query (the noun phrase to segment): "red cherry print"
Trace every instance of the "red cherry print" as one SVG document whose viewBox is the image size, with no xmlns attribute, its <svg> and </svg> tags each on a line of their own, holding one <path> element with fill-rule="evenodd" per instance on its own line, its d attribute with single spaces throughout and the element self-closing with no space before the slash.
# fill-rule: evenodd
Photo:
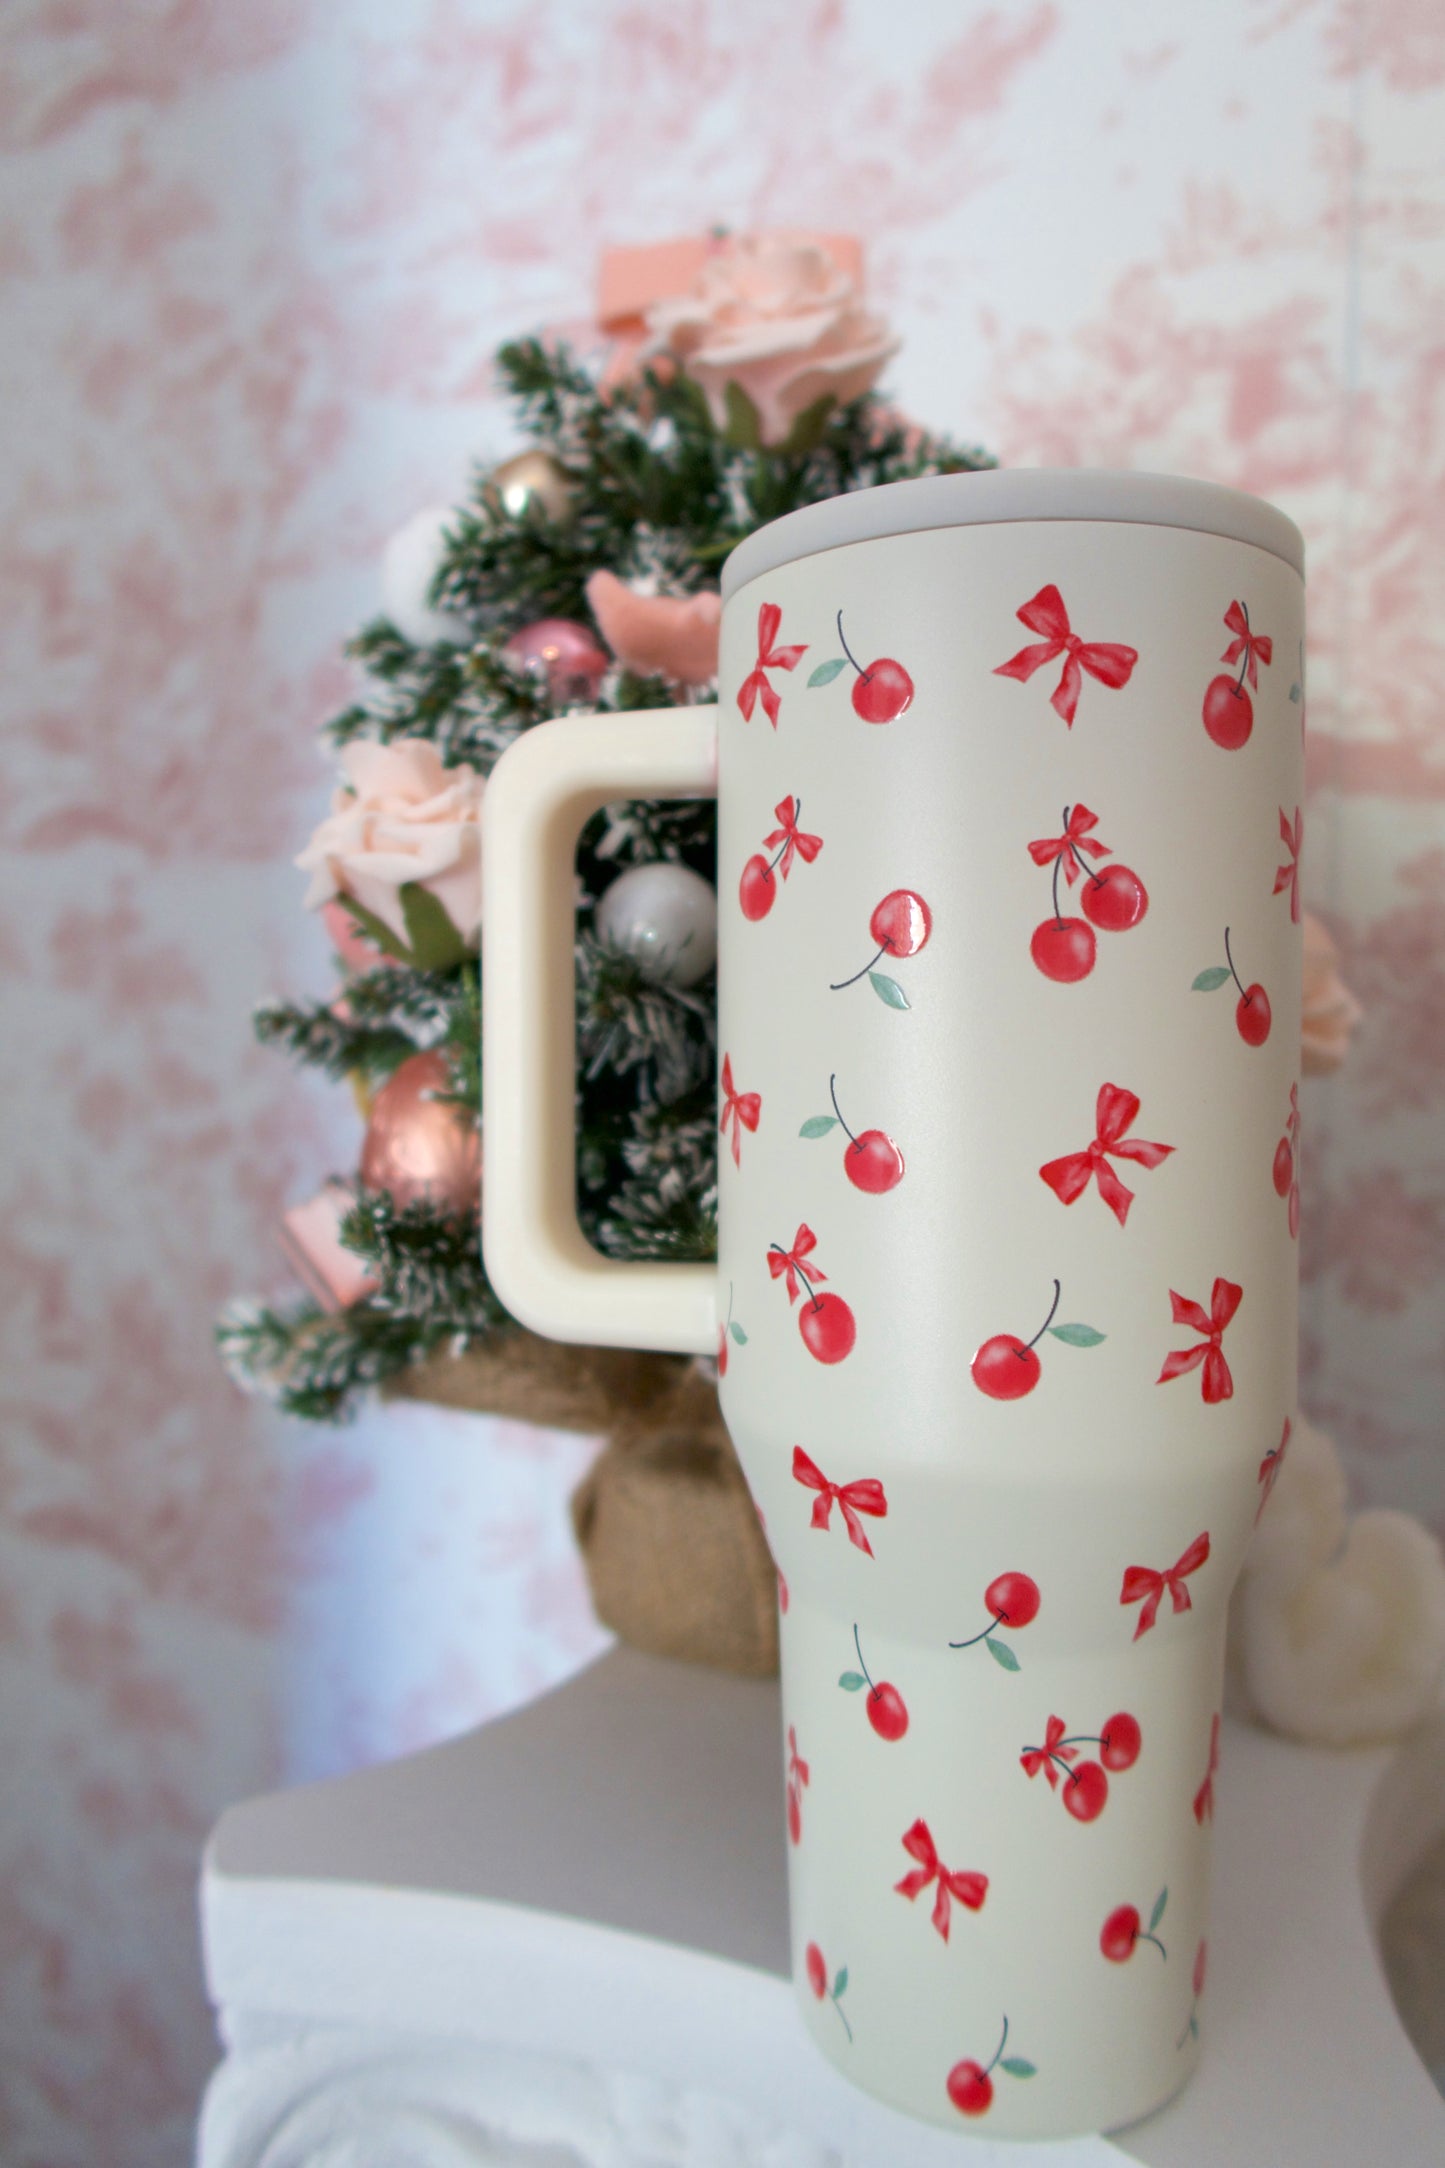
<svg viewBox="0 0 1445 2168">
<path fill-rule="evenodd" d="M 1253 728 L 1253 706 L 1249 695 L 1244 689 L 1246 674 L 1251 686 L 1258 687 L 1257 663 L 1270 664 L 1272 659 L 1272 638 L 1252 631 L 1246 605 L 1235 599 L 1223 619 L 1233 637 L 1222 658 L 1228 664 L 1240 663 L 1237 681 L 1224 674 L 1213 679 L 1205 692 L 1203 711 L 1204 726 L 1212 741 L 1226 750 L 1237 750 L 1247 742 Z"/>
<path fill-rule="evenodd" d="M 984 1342 L 973 1358 L 971 1373 L 978 1388 L 991 1398 L 1009 1401 L 1024 1397 L 1035 1388 L 1041 1373 L 1041 1365 L 1033 1349 L 1011 1334 L 999 1334 Z"/>
<path fill-rule="evenodd" d="M 787 1794 L 787 1815 L 789 1834 L 792 1842 L 795 1846 L 800 1843 L 802 1831 L 799 1793 L 795 1787 L 789 1786 Z"/>
<path fill-rule="evenodd" d="M 1081 918 L 1059 916 L 1042 922 L 1035 930 L 1030 940 L 1030 954 L 1038 970 L 1046 977 L 1058 983 L 1076 983 L 1089 975 L 1095 964 L 1097 947 L 1095 934 Z"/>
<path fill-rule="evenodd" d="M 1288 893 L 1291 921 L 1298 925 L 1301 921 L 1301 908 L 1299 882 L 1303 832 L 1302 811 L 1297 805 L 1292 823 L 1283 808 L 1279 808 L 1279 830 L 1281 839 L 1290 855 L 1288 861 L 1277 868 L 1272 894 Z"/>
<path fill-rule="evenodd" d="M 932 929 L 932 914 L 921 894 L 902 888 L 886 895 L 875 908 L 870 918 L 870 932 L 882 951 L 897 957 L 912 957 L 926 945 Z"/>
<path fill-rule="evenodd" d="M 805 1965 L 808 1982 L 816 1998 L 823 1999 L 827 1989 L 827 1972 L 822 1952 L 817 1944 L 810 1942 L 805 1950 Z"/>
<path fill-rule="evenodd" d="M 790 1725 L 787 1734 L 787 1818 L 790 1837 L 793 1844 L 798 1846 L 802 1836 L 801 1795 L 810 1780 L 809 1764 L 799 1756 L 795 1728 Z"/>
<path fill-rule="evenodd" d="M 985 1590 L 984 1603 L 1000 1623 L 1015 1629 L 1025 1627 L 1037 1617 L 1042 1599 L 1037 1584 L 1029 1575 L 1015 1570 L 999 1575 Z"/>
<path fill-rule="evenodd" d="M 1253 707 L 1250 695 L 1226 673 L 1212 679 L 1206 690 L 1203 703 L 1203 722 L 1207 733 L 1216 745 L 1228 750 L 1239 750 L 1249 739 L 1253 726 Z"/>
<path fill-rule="evenodd" d="M 967 2058 L 955 2064 L 948 2074 L 946 2088 L 950 2101 L 963 2115 L 978 2116 L 986 2112 L 994 2097 L 992 2073 L 999 2068 L 1013 2079 L 1028 2079 L 1036 2074 L 1035 2065 L 1021 2057 L 1003 2057 L 1009 2031 L 1009 2020 L 1005 2014 L 1000 2042 L 987 2066 Z"/>
<path fill-rule="evenodd" d="M 842 1361 L 851 1351 L 856 1341 L 856 1322 L 848 1304 L 832 1292 L 816 1296 L 801 1309 L 798 1318 L 800 1334 L 809 1351 L 818 1362 L 829 1365 Z"/>
<path fill-rule="evenodd" d="M 1260 1047 L 1268 1039 L 1272 1020 L 1271 1007 L 1264 987 L 1258 982 L 1253 982 L 1242 994 L 1236 1009 L 1236 1024 L 1240 1037 L 1251 1047 Z"/>
<path fill-rule="evenodd" d="M 1196 1821 L 1202 1826 L 1206 1820 L 1212 1820 L 1214 1808 L 1214 1778 L 1219 1766 L 1221 1716 L 1216 1712 L 1212 1720 L 1208 1759 L 1205 1776 L 1193 1799 L 1193 1810 Z"/>
<path fill-rule="evenodd" d="M 979 2063 L 973 2060 L 963 2060 L 952 2067 L 947 2080 L 948 2097 L 956 2108 L 965 2115 L 976 2116 L 985 2113 L 992 2103 L 994 2090 L 992 2080 Z"/>
<path fill-rule="evenodd" d="M 1146 914 L 1148 906 L 1147 891 L 1138 876 L 1126 866 L 1117 863 L 1089 876 L 1084 882 L 1080 901 L 1085 917 L 1100 930 L 1118 932 L 1129 930 L 1138 924 Z"/>
<path fill-rule="evenodd" d="M 870 724 L 887 724 L 901 716 L 910 705 L 914 695 L 914 685 L 906 669 L 895 660 L 885 657 L 871 662 L 865 670 L 856 660 L 843 635 L 841 610 L 837 618 L 837 630 L 845 655 L 856 673 L 852 691 L 852 704 L 859 717 Z"/>
<path fill-rule="evenodd" d="M 1108 1780 L 1102 1767 L 1095 1761 L 1086 1761 L 1071 1769 L 1061 1788 L 1065 1807 L 1074 1818 L 1085 1823 L 1092 1822 L 1102 1813 L 1108 1797 Z"/>
<path fill-rule="evenodd" d="M 1128 1712 L 1120 1712 L 1106 1720 L 1100 1734 L 1101 1760 L 1107 1769 L 1116 1773 L 1128 1770 L 1138 1759 L 1142 1742 L 1141 1729 L 1136 1719 Z"/>
<path fill-rule="evenodd" d="M 854 1134 L 842 1115 L 836 1091 L 836 1073 L 828 1081 L 835 1118 L 849 1140 L 843 1159 L 844 1171 L 855 1187 L 866 1194 L 883 1194 L 897 1186 L 906 1171 L 903 1155 L 891 1138 L 876 1128 Z M 823 1134 L 832 1126 L 827 1117 L 817 1117 L 804 1126 L 803 1136 Z"/>
<path fill-rule="evenodd" d="M 1196 1954 L 1192 1976 L 1192 1989 L 1196 1998 L 1203 1994 L 1207 1969 L 1207 1942 L 1201 1939 Z"/>
<path fill-rule="evenodd" d="M 1275 1151 L 1272 1174 L 1275 1191 L 1282 1198 L 1287 1197 L 1293 1180 L 1294 1154 L 1290 1139 L 1286 1136 L 1280 1139 Z"/>
<path fill-rule="evenodd" d="M 746 862 L 739 884 L 739 898 L 743 916 L 756 923 L 766 917 L 772 908 L 777 892 L 775 876 L 766 858 L 761 854 L 756 854 Z"/>
<path fill-rule="evenodd" d="M 1138 1909 L 1131 1905 L 1123 1905 L 1110 1914 L 1104 1924 L 1100 1937 L 1100 1948 L 1105 1957 L 1115 1963 L 1124 1963 L 1131 1957 L 1140 1934 L 1142 1922 Z"/>
<path fill-rule="evenodd" d="M 726 1377 L 728 1365 L 728 1327 L 723 1325 L 719 1327 L 716 1361 L 719 1377 Z"/>
<path fill-rule="evenodd" d="M 869 1721 L 876 1734 L 886 1742 L 893 1743 L 902 1738 L 908 1729 L 909 1717 L 903 1698 L 896 1687 L 887 1681 L 874 1681 L 863 1658 L 858 1626 L 854 1624 L 854 1641 L 863 1684 L 867 1687 L 866 1705 Z M 845 1676 L 844 1685 L 856 1689 L 858 1680 Z"/>
</svg>

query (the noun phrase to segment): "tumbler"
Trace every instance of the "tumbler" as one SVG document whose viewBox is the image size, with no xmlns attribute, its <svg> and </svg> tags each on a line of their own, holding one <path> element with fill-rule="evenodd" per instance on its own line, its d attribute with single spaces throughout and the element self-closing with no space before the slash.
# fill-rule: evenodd
<svg viewBox="0 0 1445 2168">
<path fill-rule="evenodd" d="M 544 723 L 501 758 L 484 800 L 484 1250 L 492 1281 L 520 1320 L 556 1338 L 688 1352 L 716 1360 L 723 1412 L 779 1569 L 786 1832 L 795 1995 L 817 2047 L 866 2091 L 935 2124 L 1029 2138 L 1116 2128 L 1169 2099 L 1194 2067 L 1207 1991 L 1207 1908 L 1228 1596 L 1290 1440 L 1296 1376 L 1304 547 L 1289 519 L 1251 496 L 1168 476 L 1035 470 L 958 475 L 879 487 L 802 509 L 751 535 L 726 562 L 717 704 Z M 581 1238 L 574 1209 L 573 851 L 581 822 L 608 800 L 718 794 L 718 1264 L 610 1263 Z"/>
</svg>

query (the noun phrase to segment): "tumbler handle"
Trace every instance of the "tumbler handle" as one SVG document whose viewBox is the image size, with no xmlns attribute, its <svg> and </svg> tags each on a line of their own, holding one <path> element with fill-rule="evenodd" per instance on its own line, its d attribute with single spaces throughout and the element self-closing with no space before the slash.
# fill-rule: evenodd
<svg viewBox="0 0 1445 2168">
<path fill-rule="evenodd" d="M 718 1329 L 717 1279 L 714 1266 L 618 1262 L 601 1257 L 579 1230 L 575 1207 L 576 1113 L 574 864 L 577 837 L 585 821 L 603 805 L 623 799 L 714 796 L 717 785 L 716 708 L 696 707 L 562 718 L 530 729 L 500 758 L 488 781 L 482 807 L 483 1249 L 487 1273 L 505 1305 L 522 1323 L 553 1339 L 671 1352 L 713 1353 Z"/>
</svg>

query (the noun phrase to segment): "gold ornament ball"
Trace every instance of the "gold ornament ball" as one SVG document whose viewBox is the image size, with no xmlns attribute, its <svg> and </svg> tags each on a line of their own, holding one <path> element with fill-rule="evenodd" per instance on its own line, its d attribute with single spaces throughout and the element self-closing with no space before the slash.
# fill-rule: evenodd
<svg viewBox="0 0 1445 2168">
<path fill-rule="evenodd" d="M 530 449 L 511 457 L 489 472 L 483 495 L 509 518 L 517 520 L 539 513 L 554 524 L 563 524 L 571 518 L 574 508 L 572 485 L 564 471 L 547 451 Z"/>
<path fill-rule="evenodd" d="M 358 1171 L 363 1188 L 386 1192 L 399 1209 L 424 1198 L 441 1211 L 459 1213 L 477 1208 L 481 1176 L 481 1141 L 477 1125 L 467 1112 L 432 1096 L 450 1089 L 449 1066 L 440 1052 L 432 1051 L 409 1057 L 374 1095 Z"/>
</svg>

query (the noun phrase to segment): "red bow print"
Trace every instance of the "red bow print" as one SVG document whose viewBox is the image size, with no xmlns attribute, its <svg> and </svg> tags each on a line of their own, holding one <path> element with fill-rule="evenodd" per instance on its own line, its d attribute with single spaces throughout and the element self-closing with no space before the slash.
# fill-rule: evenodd
<svg viewBox="0 0 1445 2168">
<path fill-rule="evenodd" d="M 795 1445 L 792 1464 L 792 1477 L 806 1488 L 819 1493 L 813 1504 L 810 1525 L 815 1529 L 830 1529 L 832 1503 L 838 1503 L 851 1542 L 871 1558 L 874 1554 L 858 1515 L 863 1514 L 880 1518 L 887 1516 L 887 1502 L 882 1483 L 876 1479 L 863 1479 L 841 1486 L 828 1480 L 803 1449 Z"/>
<path fill-rule="evenodd" d="M 1056 1788 L 1059 1780 L 1058 1761 L 1069 1762 L 1077 1757 L 1078 1748 L 1063 1744 L 1066 1728 L 1064 1720 L 1051 1714 L 1047 1722 L 1044 1745 L 1024 1750 L 1020 1757 L 1021 1764 L 1030 1780 L 1042 1770 L 1050 1787 Z"/>
<path fill-rule="evenodd" d="M 1121 1605 L 1144 1601 L 1133 1638 L 1135 1642 L 1154 1626 L 1162 1598 L 1167 1587 L 1175 1615 L 1193 1608 L 1190 1593 L 1184 1579 L 1204 1564 L 1210 1556 L 1210 1537 L 1206 1531 L 1194 1540 L 1173 1566 L 1161 1571 L 1131 1565 L 1124 1573 L 1120 1599 Z"/>
<path fill-rule="evenodd" d="M 1267 1452 L 1260 1464 L 1257 1479 L 1262 1488 L 1255 1517 L 1256 1526 L 1266 1506 L 1284 1462 L 1292 1431 L 1292 1418 L 1286 1417 L 1279 1445 Z"/>
<path fill-rule="evenodd" d="M 1219 1766 L 1220 1715 L 1216 1713 L 1213 1718 L 1207 1772 L 1194 1798 L 1193 1809 L 1196 1821 L 1201 1825 L 1207 1820 L 1213 1820 L 1214 1790 L 1213 1780 Z"/>
<path fill-rule="evenodd" d="M 823 839 L 819 836 L 802 832 L 797 825 L 800 812 L 800 801 L 790 797 L 775 806 L 775 817 L 781 825 L 764 839 L 764 847 L 769 849 L 783 845 L 777 862 L 781 878 L 787 879 L 796 852 L 807 863 L 812 863 L 823 847 Z"/>
<path fill-rule="evenodd" d="M 730 1055 L 725 1055 L 721 1075 L 724 1103 L 718 1131 L 726 1135 L 731 1122 L 731 1149 L 735 1164 L 740 1166 L 740 1133 L 743 1128 L 754 1134 L 759 1126 L 761 1107 L 761 1095 L 755 1092 L 740 1094 L 735 1090 Z"/>
<path fill-rule="evenodd" d="M 1115 643 L 1085 643 L 1071 629 L 1066 609 L 1057 587 L 1049 583 L 1015 613 L 1027 628 L 1045 636 L 1039 643 L 1026 646 L 993 673 L 1024 681 L 1062 654 L 1066 657 L 1061 677 L 1050 702 L 1070 728 L 1076 714 L 1083 670 L 1114 690 L 1127 684 L 1138 657 L 1135 649 Z"/>
<path fill-rule="evenodd" d="M 1279 894 L 1287 890 L 1290 898 L 1290 914 L 1292 923 L 1299 923 L 1301 916 L 1299 885 L 1300 867 L 1299 863 L 1303 840 L 1302 810 L 1297 806 L 1293 825 L 1288 819 L 1283 808 L 1279 808 L 1279 822 L 1281 838 L 1291 855 L 1289 861 L 1278 868 L 1272 893 Z"/>
<path fill-rule="evenodd" d="M 809 1764 L 798 1755 L 795 1727 L 789 1725 L 787 1734 L 788 1754 L 788 1782 L 801 1788 L 810 1782 Z"/>
<path fill-rule="evenodd" d="M 804 1224 L 798 1227 L 792 1249 L 771 1248 L 768 1253 L 769 1274 L 775 1279 L 784 1275 L 790 1305 L 797 1301 L 799 1290 L 799 1275 L 803 1280 L 803 1284 L 811 1289 L 810 1282 L 825 1282 L 828 1276 L 815 1265 L 805 1263 L 816 1246 L 816 1238 L 811 1229 Z"/>
<path fill-rule="evenodd" d="M 760 605 L 758 619 L 758 655 L 754 670 L 743 682 L 738 691 L 738 704 L 744 719 L 750 721 L 759 700 L 772 726 L 776 729 L 780 704 L 779 697 L 765 673 L 770 669 L 793 670 L 806 651 L 806 643 L 779 648 L 774 646 L 781 624 L 782 610 L 777 604 L 765 603 Z"/>
<path fill-rule="evenodd" d="M 1084 1192 L 1093 1178 L 1097 1180 L 1100 1195 L 1123 1227 L 1135 1194 L 1122 1182 L 1108 1162 L 1107 1154 L 1135 1162 L 1152 1170 L 1174 1151 L 1172 1146 L 1127 1137 L 1127 1133 L 1140 1110 L 1141 1100 L 1127 1089 L 1106 1083 L 1099 1090 L 1096 1105 L 1096 1138 L 1086 1149 L 1043 1165 L 1038 1172 L 1065 1205 L 1073 1204 Z"/>
<path fill-rule="evenodd" d="M 1237 599 L 1231 603 L 1223 621 L 1235 637 L 1222 656 L 1222 660 L 1231 665 L 1244 658 L 1249 685 L 1256 690 L 1258 684 L 1256 658 L 1268 667 L 1272 660 L 1272 639 L 1266 635 L 1256 635 L 1251 632 L 1245 607 Z"/>
<path fill-rule="evenodd" d="M 1096 840 L 1086 840 L 1097 825 L 1097 816 L 1083 804 L 1078 804 L 1067 813 L 1065 832 L 1057 837 L 1037 840 L 1029 843 L 1028 850 L 1035 863 L 1042 867 L 1063 856 L 1066 883 L 1072 888 L 1082 871 L 1091 871 L 1083 863 L 1082 853 L 1093 856 L 1112 855 L 1112 848 Z"/>
<path fill-rule="evenodd" d="M 1222 1335 L 1238 1309 L 1242 1296 L 1241 1287 L 1217 1277 L 1212 1290 L 1212 1314 L 1204 1311 L 1201 1305 L 1170 1290 L 1173 1322 L 1187 1326 L 1206 1336 L 1203 1342 L 1188 1350 L 1169 1353 L 1156 1382 L 1165 1382 L 1203 1365 L 1202 1394 L 1205 1403 L 1216 1404 L 1233 1396 L 1233 1380 L 1221 1348 Z"/>
<path fill-rule="evenodd" d="M 982 1908 L 988 1888 L 988 1876 L 971 1871 L 951 1872 L 945 1868 L 939 1858 L 926 1823 L 920 1817 L 901 1839 L 906 1852 L 920 1864 L 894 1885 L 896 1891 L 913 1900 L 936 1879 L 938 1886 L 931 1922 L 946 1943 L 949 1938 L 952 1898 L 975 1912 Z"/>
</svg>

